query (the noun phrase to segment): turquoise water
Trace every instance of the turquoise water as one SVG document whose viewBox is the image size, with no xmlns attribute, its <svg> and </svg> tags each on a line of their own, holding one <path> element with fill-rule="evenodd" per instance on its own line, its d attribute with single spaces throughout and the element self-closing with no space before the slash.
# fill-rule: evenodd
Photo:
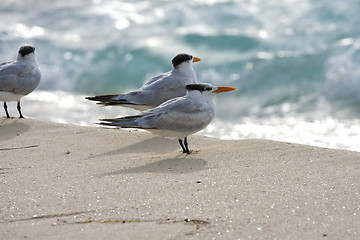
<svg viewBox="0 0 360 240">
<path fill-rule="evenodd" d="M 194 66 L 199 81 L 220 85 L 237 87 L 239 91 L 217 96 L 217 118 L 202 134 L 227 139 L 263 138 L 345 149 L 359 150 L 360 114 L 360 2 L 356 0 L 332 1 L 277 0 L 269 1 L 242 0 L 162 1 L 115 1 L 105 0 L 53 1 L 37 0 L 17 1 L 3 0 L 0 9 L 0 61 L 14 59 L 20 44 L 30 43 L 35 45 L 37 58 L 43 77 L 37 91 L 23 99 L 23 113 L 30 117 L 89 126 L 99 117 L 111 117 L 134 113 L 121 108 L 98 109 L 96 105 L 83 100 L 84 95 L 120 93 L 140 87 L 145 80 L 158 73 L 171 70 L 171 58 L 179 52 L 187 52 L 203 59 Z"/>
</svg>

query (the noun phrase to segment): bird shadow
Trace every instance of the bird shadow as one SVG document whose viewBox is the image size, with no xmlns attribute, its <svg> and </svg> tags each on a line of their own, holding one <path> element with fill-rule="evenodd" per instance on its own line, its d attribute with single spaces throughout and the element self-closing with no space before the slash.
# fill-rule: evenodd
<svg viewBox="0 0 360 240">
<path fill-rule="evenodd" d="M 146 139 L 141 141 L 121 148 L 107 152 L 94 155 L 93 154 L 91 158 L 116 155 L 132 153 L 147 153 L 151 152 L 164 153 L 170 152 L 176 150 L 178 147 L 180 151 L 180 147 L 178 144 L 176 140 L 171 139 L 167 139 L 159 137 L 151 137 L 153 138 Z"/>
<path fill-rule="evenodd" d="M 171 158 L 161 160 L 154 162 L 148 163 L 142 166 L 132 167 L 125 169 L 118 170 L 100 174 L 97 175 L 98 178 L 109 176 L 122 174 L 143 173 L 165 173 L 180 174 L 198 171 L 204 170 L 206 166 L 207 162 L 202 159 L 196 159 L 184 157 L 177 157 Z"/>
<path fill-rule="evenodd" d="M 25 132 L 27 132 L 30 128 L 30 126 L 22 122 L 23 119 L 15 119 L 14 121 L 14 118 L 0 118 L 0 141 L 3 140 L 8 140 L 20 135 Z"/>
</svg>

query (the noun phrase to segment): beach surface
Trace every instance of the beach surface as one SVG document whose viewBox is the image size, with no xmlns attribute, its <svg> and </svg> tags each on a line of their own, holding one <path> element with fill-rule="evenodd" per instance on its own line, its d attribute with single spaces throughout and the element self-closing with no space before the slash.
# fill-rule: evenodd
<svg viewBox="0 0 360 240">
<path fill-rule="evenodd" d="M 197 135 L 189 137 L 190 155 L 183 155 L 177 140 L 158 138 L 146 132 L 67 125 L 30 119 L 0 118 L 0 239 L 360 239 L 360 152 L 355 152 L 264 140 L 220 140 Z"/>
</svg>

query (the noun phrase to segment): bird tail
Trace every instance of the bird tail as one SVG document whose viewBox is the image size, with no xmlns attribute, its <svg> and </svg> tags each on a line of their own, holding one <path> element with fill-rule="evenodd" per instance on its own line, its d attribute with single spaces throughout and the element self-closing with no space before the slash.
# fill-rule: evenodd
<svg viewBox="0 0 360 240">
<path fill-rule="evenodd" d="M 136 121 L 142 115 L 137 115 L 133 116 L 128 116 L 119 118 L 109 119 L 100 119 L 101 122 L 97 123 L 100 125 L 105 126 L 109 126 L 125 128 L 141 128 Z"/>
<path fill-rule="evenodd" d="M 121 97 L 123 95 L 96 95 L 98 96 L 90 97 L 84 97 L 87 99 L 93 101 L 101 101 L 99 102 L 106 101 L 110 101 L 117 97 Z"/>
<path fill-rule="evenodd" d="M 126 99 L 122 98 L 124 95 L 97 95 L 99 96 L 89 97 L 84 97 L 88 100 L 93 101 L 97 101 L 98 103 L 96 104 L 100 104 L 106 106 L 116 105 L 129 104 L 133 104 L 135 103 L 128 102 Z"/>
</svg>

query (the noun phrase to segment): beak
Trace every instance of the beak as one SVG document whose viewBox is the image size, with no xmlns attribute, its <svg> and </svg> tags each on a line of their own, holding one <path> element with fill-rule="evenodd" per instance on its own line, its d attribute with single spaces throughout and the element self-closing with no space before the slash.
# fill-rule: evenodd
<svg viewBox="0 0 360 240">
<path fill-rule="evenodd" d="M 226 92 L 239 90 L 237 88 L 229 87 L 218 87 L 217 89 L 212 92 L 218 94 L 216 93 Z"/>
<path fill-rule="evenodd" d="M 201 61 L 201 59 L 197 57 L 193 57 L 193 62 L 197 62 Z"/>
</svg>

